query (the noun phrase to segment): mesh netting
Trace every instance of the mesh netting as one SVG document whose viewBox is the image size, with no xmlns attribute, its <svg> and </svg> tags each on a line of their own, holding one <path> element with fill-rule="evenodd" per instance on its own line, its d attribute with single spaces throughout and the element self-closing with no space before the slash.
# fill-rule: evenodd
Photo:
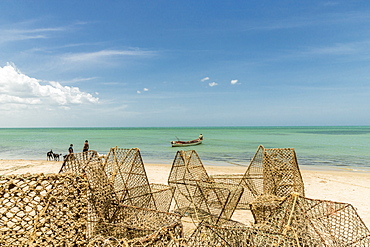
<svg viewBox="0 0 370 247">
<path fill-rule="evenodd" d="M 173 188 L 166 185 L 151 185 L 148 180 L 143 161 L 141 157 L 140 150 L 136 148 L 126 149 L 116 147 L 110 149 L 110 152 L 105 156 L 99 157 L 96 151 L 91 150 L 87 152 L 74 154 L 68 156 L 63 165 L 60 172 L 68 172 L 83 173 L 87 174 L 90 183 L 98 196 L 98 203 L 105 203 L 100 201 L 106 199 L 100 199 L 105 197 L 109 201 L 113 200 L 117 203 L 134 206 L 142 208 L 156 209 L 162 211 L 168 211 L 170 207 L 173 195 Z M 109 209 L 104 209 L 105 213 L 109 213 Z M 105 186 L 112 189 L 104 190 Z"/>
<path fill-rule="evenodd" d="M 266 212 L 259 212 L 258 223 L 248 227 L 237 222 L 229 221 L 223 224 L 213 225 L 206 222 L 201 222 L 188 240 L 188 246 L 238 246 L 253 247 L 258 246 L 309 247 L 314 246 L 318 247 L 365 246 L 370 246 L 370 232 L 357 214 L 352 205 L 345 203 L 341 203 L 329 201 L 309 199 L 294 193 L 286 199 L 280 199 L 275 196 L 264 196 L 253 203 L 252 211 L 268 211 Z"/>
<path fill-rule="evenodd" d="M 115 193 L 118 197 L 120 202 L 129 205 L 145 208 L 156 209 L 156 203 L 151 192 L 151 188 L 146 173 L 139 149 L 135 148 L 129 149 L 125 149 L 116 147 L 110 149 L 110 151 L 106 157 L 103 166 L 108 178 L 113 185 Z"/>
<path fill-rule="evenodd" d="M 95 228 L 94 237 L 89 241 L 89 246 L 178 246 L 183 240 L 183 235 L 181 220 L 179 215 L 165 212 L 159 212 L 155 210 L 146 209 L 125 205 L 119 205 L 114 208 L 116 209 L 114 217 L 111 222 L 100 221 Z M 108 241 L 112 245 L 105 245 Z"/>
<path fill-rule="evenodd" d="M 228 184 L 216 183 L 210 179 L 198 155 L 193 149 L 189 151 L 178 151 L 174 160 L 168 181 L 169 185 L 176 188 L 174 196 L 177 208 L 176 211 L 182 215 L 191 217 L 196 223 L 206 219 L 210 222 L 217 223 L 230 219 L 237 205 L 243 190 L 242 186 L 235 186 Z"/>
<path fill-rule="evenodd" d="M 258 205 L 262 205 L 264 199 L 266 205 L 272 205 L 272 207 L 252 207 L 254 211 L 262 210 L 267 210 L 267 213 L 253 213 L 260 215 L 256 227 L 270 232 L 282 234 L 293 239 L 297 246 L 370 246 L 370 232 L 361 219 L 351 204 L 335 202 L 324 200 L 310 199 L 303 197 L 294 193 L 282 201 L 277 208 L 277 202 L 275 197 L 272 203 L 267 197 L 258 201 Z M 263 215 L 269 216 L 263 219 Z"/>
<path fill-rule="evenodd" d="M 96 151 L 90 150 L 91 151 L 80 153 L 75 153 L 68 156 L 61 167 L 60 172 L 61 173 L 81 174 L 87 178 L 89 186 L 88 195 L 89 202 L 88 207 L 88 224 L 87 233 L 88 237 L 93 236 L 93 232 L 99 219 L 102 218 L 109 222 L 113 216 L 115 211 L 114 206 L 119 203 L 118 199 L 114 191 L 113 185 L 109 182 L 108 177 L 103 168 L 102 161 Z"/>
<path fill-rule="evenodd" d="M 0 246 L 85 246 L 87 242 L 86 234 L 87 222 L 87 182 L 82 176 L 74 176 L 66 174 L 56 174 L 46 175 L 42 174 L 34 175 L 27 174 L 19 175 L 1 176 L 0 185 L 0 210 L 1 214 L 0 225 Z"/>
<path fill-rule="evenodd" d="M 221 177 L 210 178 L 197 154 L 194 150 L 177 152 L 168 180 L 169 185 L 157 184 L 149 184 L 139 150 L 113 148 L 107 156 L 99 156 L 95 151 L 91 151 L 69 155 L 60 170 L 61 174 L 13 175 L 0 177 L 0 246 L 92 246 L 96 247 L 151 246 L 259 246 L 308 247 L 370 246 L 370 232 L 351 204 L 305 198 L 302 178 L 293 149 L 265 149 L 260 145 L 245 174 Z M 251 210 L 255 220 L 255 224 L 248 226 L 230 219 L 241 197 Z M 190 216 L 193 222 L 199 223 L 189 237 L 185 237 L 181 216 Z M 176 203 L 175 211 L 180 214 L 168 213 L 174 195 Z"/>
<path fill-rule="evenodd" d="M 202 205 L 204 197 L 203 198 L 197 182 L 202 181 L 206 182 L 210 180 L 207 173 L 196 152 L 192 150 L 193 151 L 178 151 L 176 155 L 169 175 L 168 182 L 169 185 L 175 188 L 174 198 L 176 203 L 177 208 L 176 211 L 183 215 L 191 215 L 197 217 L 193 214 L 199 213 L 197 214 L 203 215 L 209 212 L 196 212 L 197 205 Z"/>
<path fill-rule="evenodd" d="M 59 172 L 59 173 L 68 172 L 73 172 L 78 174 L 82 174 L 84 173 L 86 168 L 89 164 L 93 162 L 97 162 L 96 160 L 101 163 L 101 161 L 97 152 L 92 150 L 89 150 L 91 151 L 80 153 L 74 153 L 67 155 Z"/>
<path fill-rule="evenodd" d="M 171 205 L 175 189 L 175 188 L 168 185 L 151 183 L 150 186 L 151 192 L 155 202 L 156 202 L 156 207 L 158 211 L 165 212 L 169 212 L 170 210 Z"/>
<path fill-rule="evenodd" d="M 260 246 L 269 247 L 274 246 L 287 247 L 296 246 L 292 240 L 288 237 L 278 233 L 273 233 L 261 230 L 255 228 L 249 227 L 234 223 L 221 226 L 212 225 L 204 222 L 201 222 L 196 229 L 190 237 L 187 242 L 188 246 L 200 247 L 207 246 L 220 246 L 243 247 L 262 247 Z"/>
<path fill-rule="evenodd" d="M 168 181 L 169 183 L 174 182 L 181 180 L 187 180 L 189 183 L 196 184 L 197 181 L 211 181 L 198 155 L 195 150 L 183 151 L 185 150 L 181 150 L 176 153 L 176 155 L 172 165 L 171 171 L 169 175 Z"/>
<path fill-rule="evenodd" d="M 275 195 L 281 197 L 290 195 L 292 192 L 296 192 L 303 196 L 304 196 L 304 185 L 299 168 L 295 152 L 293 148 L 272 148 L 270 149 L 264 149 L 263 165 L 264 177 L 264 194 L 270 194 Z"/>
<path fill-rule="evenodd" d="M 210 216 L 211 216 L 208 221 L 217 224 L 221 224 L 225 221 L 228 221 L 232 216 L 243 192 L 243 188 L 240 186 L 235 186 L 221 183 L 209 182 L 205 182 L 199 181 L 197 184 L 200 190 L 201 194 L 203 198 L 201 205 L 197 205 L 197 209 L 203 211 L 207 211 Z M 205 218 L 201 218 L 198 220 L 202 220 Z"/>
<path fill-rule="evenodd" d="M 182 225 L 179 215 L 158 211 L 159 210 L 168 211 L 173 197 L 173 188 L 167 185 L 155 184 L 149 184 L 140 153 L 138 149 L 121 149 L 116 147 L 111 149 L 107 156 L 103 156 L 99 157 L 95 151 L 90 151 L 73 155 L 66 160 L 61 168 L 61 172 L 81 173 L 87 178 L 89 185 L 88 197 L 89 201 L 88 210 L 88 230 L 87 234 L 93 246 L 106 246 L 100 245 L 102 240 L 105 244 L 110 238 L 117 242 L 117 244 L 128 243 L 128 246 L 137 246 L 136 243 L 140 242 L 142 246 L 150 246 L 154 243 L 157 245 L 165 245 L 173 241 L 177 243 L 177 239 L 182 239 Z"/>
<path fill-rule="evenodd" d="M 280 207 L 281 202 L 285 199 L 283 196 L 283 198 L 272 195 L 265 194 L 258 197 L 250 203 L 250 208 L 252 212 L 253 217 L 256 223 L 262 222 L 270 218 L 272 214 L 274 214 L 275 210 L 279 207 Z"/>
<path fill-rule="evenodd" d="M 249 209 L 249 204 L 258 196 L 265 194 L 275 195 L 281 197 L 290 195 L 293 192 L 297 192 L 304 196 L 304 186 L 294 149 L 290 148 L 281 148 L 267 149 L 260 145 L 257 150 L 257 151 L 244 174 L 214 175 L 210 177 L 215 181 L 230 184 L 243 186 L 244 190 L 243 194 L 238 205 L 238 209 Z"/>
</svg>

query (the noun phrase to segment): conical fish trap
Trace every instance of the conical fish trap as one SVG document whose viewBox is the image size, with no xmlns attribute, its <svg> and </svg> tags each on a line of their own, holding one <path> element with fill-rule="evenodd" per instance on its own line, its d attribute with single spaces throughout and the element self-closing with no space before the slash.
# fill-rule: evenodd
<svg viewBox="0 0 370 247">
<path fill-rule="evenodd" d="M 243 189 L 241 186 L 235 186 L 230 184 L 218 183 L 214 182 L 208 175 L 198 155 L 193 149 L 189 151 L 178 151 L 174 160 L 168 180 L 169 185 L 175 188 L 175 192 L 174 196 L 177 207 L 175 211 L 185 216 L 190 216 L 194 222 L 198 223 L 204 220 L 217 224 L 230 219 L 240 199 Z"/>
<path fill-rule="evenodd" d="M 290 238 L 295 239 L 297 246 L 370 246 L 370 232 L 361 219 L 352 205 L 347 203 L 334 202 L 325 200 L 309 199 L 293 193 L 293 194 L 281 202 L 280 206 L 275 209 L 269 216 L 264 219 L 260 218 L 256 227 L 270 232 L 282 234 Z M 254 212 L 254 215 L 263 215 L 260 213 Z"/>
</svg>

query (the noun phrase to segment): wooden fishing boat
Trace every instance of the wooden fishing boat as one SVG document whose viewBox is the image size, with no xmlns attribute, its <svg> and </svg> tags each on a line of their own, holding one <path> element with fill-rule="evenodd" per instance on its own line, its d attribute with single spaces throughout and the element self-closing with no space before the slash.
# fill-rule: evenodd
<svg viewBox="0 0 370 247">
<path fill-rule="evenodd" d="M 171 141 L 172 148 L 173 147 L 178 147 L 189 146 L 198 145 L 202 143 L 202 140 L 198 139 L 194 139 L 196 140 L 186 141 Z"/>
<path fill-rule="evenodd" d="M 201 134 L 200 137 L 196 139 L 189 141 L 181 141 L 179 140 L 175 141 L 171 141 L 172 148 L 173 147 L 177 147 L 192 146 L 201 144 L 203 140 L 203 136 Z"/>
</svg>

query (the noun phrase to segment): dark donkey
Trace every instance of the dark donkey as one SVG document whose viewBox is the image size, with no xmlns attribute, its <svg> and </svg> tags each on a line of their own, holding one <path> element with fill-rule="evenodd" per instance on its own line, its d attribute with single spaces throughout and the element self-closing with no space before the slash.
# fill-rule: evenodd
<svg viewBox="0 0 370 247">
<path fill-rule="evenodd" d="M 54 161 L 60 161 L 60 156 L 61 158 L 62 154 L 59 154 L 53 153 Z"/>
<path fill-rule="evenodd" d="M 54 159 L 54 154 L 52 150 L 48 152 L 47 153 L 47 160 L 48 160 L 52 161 L 50 160 Z"/>
</svg>

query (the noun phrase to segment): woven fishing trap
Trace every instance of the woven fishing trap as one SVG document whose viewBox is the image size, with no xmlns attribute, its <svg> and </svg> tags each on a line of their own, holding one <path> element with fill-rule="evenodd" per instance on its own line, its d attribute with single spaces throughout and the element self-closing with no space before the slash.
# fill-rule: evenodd
<svg viewBox="0 0 370 247">
<path fill-rule="evenodd" d="M 244 174 L 232 174 L 212 175 L 211 177 L 214 181 L 223 183 L 230 184 L 237 186 L 243 186 L 244 190 L 240 200 L 237 206 L 238 209 L 249 209 L 249 203 L 264 192 L 264 168 L 263 164 L 264 150 L 263 146 L 259 146 L 246 171 Z"/>
<path fill-rule="evenodd" d="M 305 247 L 331 247 L 354 246 L 359 247 L 370 246 L 370 232 L 359 217 L 352 205 L 345 203 L 341 203 L 323 200 L 309 199 L 294 193 L 290 196 L 283 199 L 276 197 L 268 197 L 258 198 L 258 202 L 252 204 L 252 210 L 255 214 L 260 214 L 256 219 L 257 222 L 251 226 L 247 226 L 231 220 L 223 224 L 213 225 L 206 222 L 200 223 L 187 242 L 188 246 L 230 246 L 237 247 L 241 246 L 250 247 L 262 246 Z M 268 212 L 261 212 L 262 210 L 267 210 Z"/>
<path fill-rule="evenodd" d="M 104 156 L 99 156 L 96 151 L 91 150 L 87 152 L 74 154 L 67 157 L 62 166 L 60 172 L 71 172 L 81 174 L 87 174 L 90 185 L 94 188 L 98 186 L 96 194 L 105 193 L 105 187 L 110 187 L 109 193 L 113 193 L 114 200 L 120 203 L 137 207 L 144 208 L 154 209 L 167 212 L 169 211 L 173 195 L 174 188 L 170 186 L 162 184 L 150 184 L 145 169 L 144 164 L 141 157 L 140 150 L 136 148 L 126 149 L 115 147 L 110 149 L 110 152 Z"/>
<path fill-rule="evenodd" d="M 153 184 L 149 184 L 140 153 L 138 149 L 121 149 L 116 147 L 111 149 L 107 156 L 99 156 L 95 151 L 91 151 L 75 154 L 67 159 L 59 172 L 80 173 L 85 175 L 89 185 L 88 197 L 89 201 L 88 208 L 88 229 L 87 234 L 93 246 L 103 246 L 101 240 L 104 243 L 110 239 L 114 239 L 118 243 L 127 243 L 122 246 L 134 246 L 138 243 L 142 246 L 149 246 L 166 245 L 173 241 L 178 244 L 177 239 L 182 239 L 182 226 L 180 216 L 176 214 L 167 213 L 170 206 L 173 194 L 173 188 L 167 185 Z"/>
<path fill-rule="evenodd" d="M 298 164 L 296 154 L 294 148 L 264 148 L 263 157 L 263 170 L 264 180 L 263 193 L 268 194 L 275 195 L 279 197 L 289 196 L 292 192 L 298 193 L 303 196 L 305 195 L 304 190 L 304 185 L 303 181 Z"/>
<path fill-rule="evenodd" d="M 0 176 L 0 211 L 1 215 L 0 222 L 0 246 L 86 246 L 88 240 L 86 234 L 87 226 L 88 202 L 87 197 L 88 183 L 84 177 L 67 174 L 53 174 L 49 175 L 39 174 L 33 175 L 27 174 L 23 175 L 18 175 Z"/>
<path fill-rule="evenodd" d="M 103 161 L 104 170 L 113 186 L 119 201 L 125 204 L 145 208 L 156 209 L 155 201 L 151 193 L 151 189 L 140 153 L 139 149 L 124 149 L 116 147 L 110 149 L 110 151 Z"/>
<path fill-rule="evenodd" d="M 91 246 L 95 247 L 160 246 L 176 247 L 185 246 L 251 246 L 314 247 L 370 246 L 370 232 L 351 204 L 304 198 L 304 188 L 294 149 L 266 149 L 260 146 L 245 173 L 231 176 L 217 177 L 209 176 L 198 155 L 194 150 L 177 152 L 168 179 L 168 185 L 160 184 L 150 184 L 138 149 L 130 149 L 112 148 L 107 155 L 101 156 L 96 151 L 91 151 L 69 155 L 61 167 L 59 174 L 49 174 L 0 176 L 0 246 Z M 239 203 L 252 212 L 255 222 L 250 226 L 230 220 Z M 188 217 L 195 223 L 195 229 L 189 236 L 185 236 L 182 220 Z M 170 205 L 174 197 L 176 205 Z M 171 208 L 177 213 L 168 213 Z"/>
<path fill-rule="evenodd" d="M 169 185 L 175 188 L 174 198 L 176 203 L 175 213 L 176 212 L 182 215 L 191 217 L 194 222 L 198 223 L 205 220 L 212 223 L 217 224 L 221 223 L 230 219 L 238 203 L 243 192 L 243 187 L 229 184 L 214 182 L 208 175 L 198 155 L 193 149 L 189 151 L 178 151 L 176 155 L 169 175 L 168 182 Z"/>
<path fill-rule="evenodd" d="M 231 221 L 226 224 L 221 226 L 219 225 L 214 225 L 204 222 L 199 225 L 187 241 L 188 246 L 197 247 L 210 246 L 214 247 L 215 246 L 219 247 L 223 246 L 238 247 L 270 247 L 272 246 L 289 247 L 295 246 L 293 239 L 278 233 L 274 233 L 257 229 L 258 228 L 249 227 L 236 222 Z"/>
<path fill-rule="evenodd" d="M 296 246 L 370 246 L 370 232 L 357 213 L 353 206 L 347 203 L 334 202 L 326 200 L 311 199 L 300 196 L 298 193 L 293 193 L 279 203 L 276 198 L 266 197 L 260 200 L 256 204 L 252 203 L 252 211 L 255 216 L 256 222 L 254 227 L 269 232 L 281 234 L 290 238 Z"/>
<path fill-rule="evenodd" d="M 89 242 L 89 246 L 170 246 L 180 246 L 184 240 L 183 237 L 183 229 L 180 215 L 170 213 L 124 205 L 118 205 L 116 208 L 115 214 L 110 222 L 104 221 L 98 222 L 95 227 L 93 236 Z"/>
<path fill-rule="evenodd" d="M 304 196 L 304 183 L 299 168 L 295 151 L 293 148 L 272 148 L 268 149 L 260 145 L 257 150 L 248 167 L 244 174 L 238 174 L 216 175 L 210 176 L 214 181 L 241 186 L 245 188 L 237 208 L 240 209 L 249 209 L 249 204 L 257 197 L 263 194 L 275 195 L 279 197 L 289 196 L 293 192 L 297 192 Z"/>
</svg>

